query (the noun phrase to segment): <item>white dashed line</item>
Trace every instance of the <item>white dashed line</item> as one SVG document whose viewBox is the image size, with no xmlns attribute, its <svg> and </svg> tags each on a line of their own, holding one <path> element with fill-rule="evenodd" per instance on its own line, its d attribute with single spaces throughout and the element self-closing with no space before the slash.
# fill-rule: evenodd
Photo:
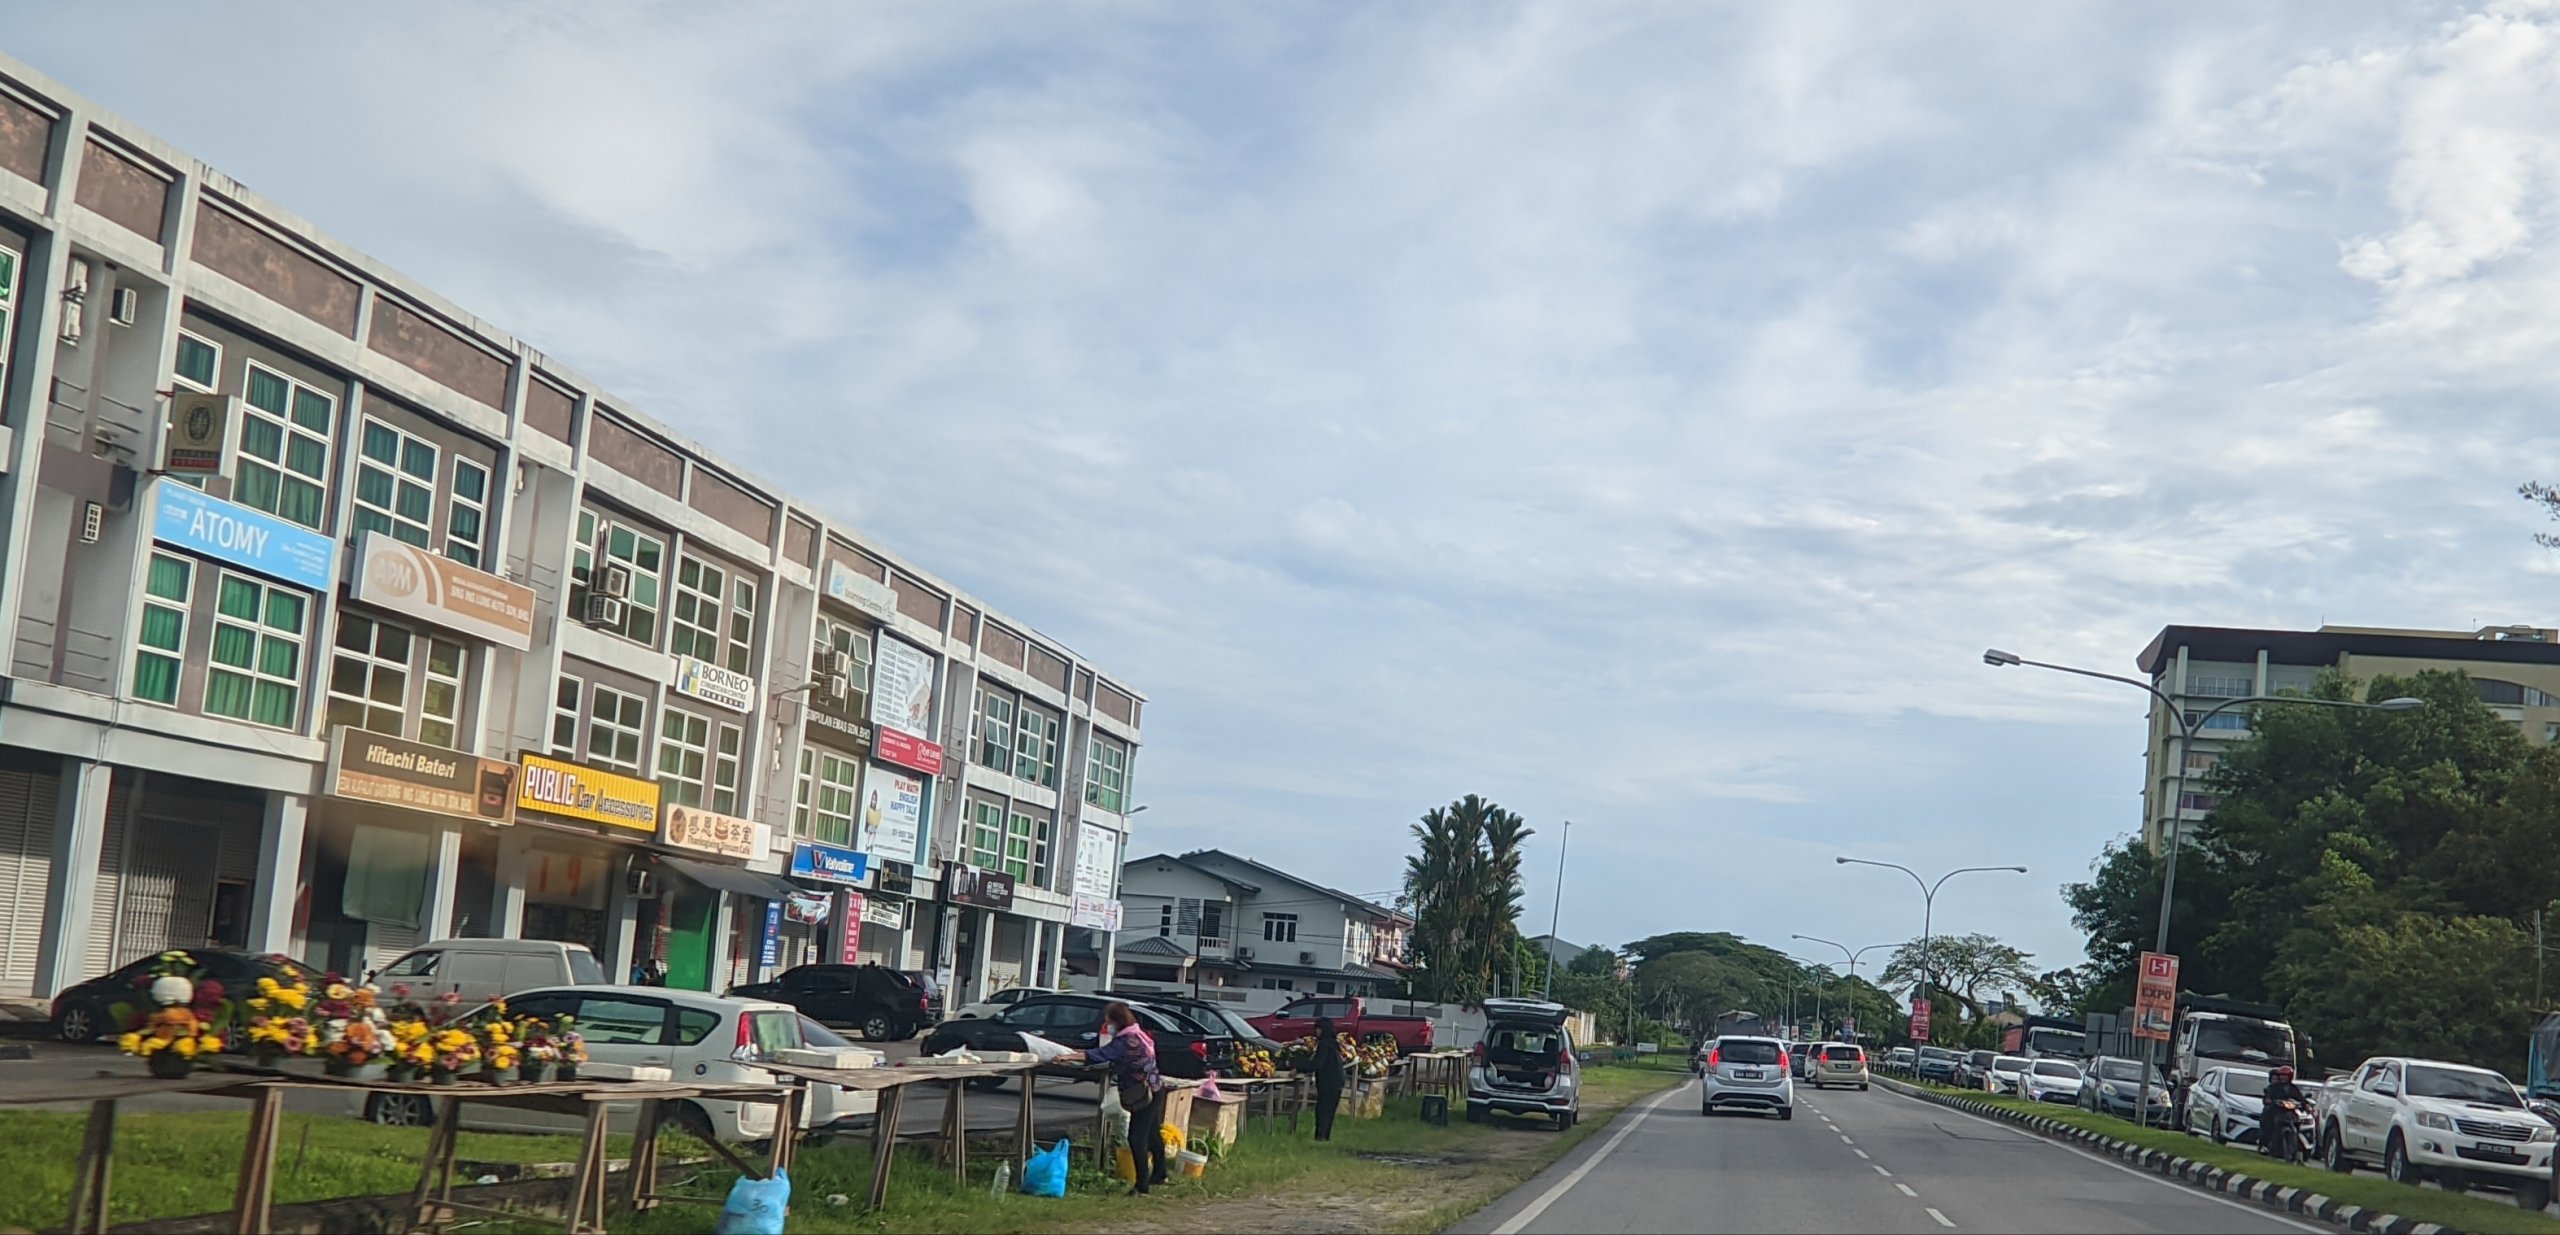
<svg viewBox="0 0 2560 1235">
<path fill-rule="evenodd" d="M 1865 1150 L 1852 1150 L 1863 1160 L 1872 1160 Z"/>
<path fill-rule="evenodd" d="M 1879 1175 L 1888 1178 L 1892 1178 L 1892 1173 L 1888 1170 L 1880 1165 L 1874 1165 L 1873 1167 Z"/>
<path fill-rule="evenodd" d="M 1854 1141 L 1850 1137 L 1845 1134 L 1841 1134 L 1840 1138 L 1844 1144 L 1854 1144 Z"/>
<path fill-rule="evenodd" d="M 1957 1225 L 1935 1208 L 1926 1208 L 1925 1210 L 1940 1226 L 1948 1228 L 1953 1228 Z"/>
<path fill-rule="evenodd" d="M 1895 1187 L 1907 1197 L 1917 1200 L 1917 1194 L 1906 1184 L 1896 1182 Z"/>
<path fill-rule="evenodd" d="M 1666 1100 L 1687 1093 L 1692 1086 L 1685 1083 L 1675 1089 L 1668 1090 L 1637 1108 L 1635 1115 L 1593 1154 L 1568 1175 L 1539 1196 L 1519 1213 L 1496 1229 L 1496 1235 L 1517 1235 L 1582 1180 L 1603 1161 Z"/>
</svg>

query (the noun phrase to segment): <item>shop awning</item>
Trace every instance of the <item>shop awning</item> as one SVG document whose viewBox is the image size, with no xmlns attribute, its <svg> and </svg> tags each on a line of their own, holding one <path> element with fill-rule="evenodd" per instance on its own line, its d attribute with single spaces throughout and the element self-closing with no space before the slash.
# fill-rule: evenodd
<svg viewBox="0 0 2560 1235">
<path fill-rule="evenodd" d="M 707 887 L 771 901 L 782 900 L 800 891 L 798 887 L 777 876 L 737 866 L 697 861 L 662 855 L 658 860 L 679 873 Z"/>
</svg>

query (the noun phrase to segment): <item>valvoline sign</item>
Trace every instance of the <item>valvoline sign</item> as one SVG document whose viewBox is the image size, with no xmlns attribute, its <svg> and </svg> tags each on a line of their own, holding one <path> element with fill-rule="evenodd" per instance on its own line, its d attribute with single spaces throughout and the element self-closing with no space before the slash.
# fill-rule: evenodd
<svg viewBox="0 0 2560 1235">
<path fill-rule="evenodd" d="M 867 873 L 869 855 L 847 848 L 818 842 L 802 841 L 794 844 L 789 872 L 792 876 L 825 882 L 860 883 Z"/>
</svg>

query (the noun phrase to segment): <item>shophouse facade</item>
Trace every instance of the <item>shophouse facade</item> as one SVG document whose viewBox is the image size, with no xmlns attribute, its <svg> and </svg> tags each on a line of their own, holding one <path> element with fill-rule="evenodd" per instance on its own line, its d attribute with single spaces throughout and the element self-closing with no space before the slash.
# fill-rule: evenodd
<svg viewBox="0 0 2560 1235">
<path fill-rule="evenodd" d="M 715 455 L 581 375 L 18 62 L 0 55 L 0 587 L 0 995 L 39 995 L 169 947 L 231 946 L 289 953 L 352 974 L 437 936 L 541 937 L 585 943 L 608 970 L 714 991 L 799 962 L 852 958 L 933 970 L 963 993 L 1055 976 L 1064 928 L 1112 921 L 1144 697 L 1133 687 L 841 522 Z"/>
</svg>

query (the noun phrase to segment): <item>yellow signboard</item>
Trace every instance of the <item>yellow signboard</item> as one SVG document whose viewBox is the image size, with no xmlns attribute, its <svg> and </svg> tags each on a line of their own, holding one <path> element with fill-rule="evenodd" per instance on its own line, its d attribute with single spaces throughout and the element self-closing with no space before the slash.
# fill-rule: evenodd
<svg viewBox="0 0 2560 1235">
<path fill-rule="evenodd" d="M 519 810 L 565 816 L 653 835 L 657 834 L 661 791 L 656 783 L 617 773 L 527 753 L 521 757 L 523 768 L 517 801 Z"/>
</svg>

